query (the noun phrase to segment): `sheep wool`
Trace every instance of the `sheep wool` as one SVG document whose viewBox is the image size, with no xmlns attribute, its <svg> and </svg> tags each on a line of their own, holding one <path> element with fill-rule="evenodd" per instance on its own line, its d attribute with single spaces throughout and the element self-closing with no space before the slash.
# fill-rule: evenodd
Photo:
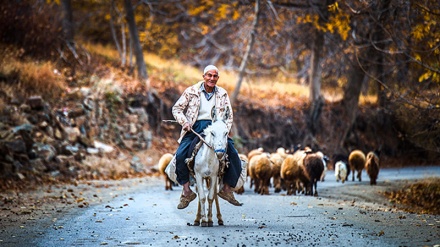
<svg viewBox="0 0 440 247">
<path fill-rule="evenodd" d="M 165 190 L 172 190 L 172 187 L 173 183 L 166 173 L 165 170 L 168 165 L 172 159 L 173 158 L 173 154 L 169 153 L 166 153 L 162 155 L 158 162 L 158 169 L 161 175 L 164 177 L 165 181 Z"/>
<path fill-rule="evenodd" d="M 380 167 L 379 162 L 380 160 L 378 154 L 372 151 L 368 153 L 366 158 L 365 169 L 370 179 L 370 185 L 376 185 Z"/>
<path fill-rule="evenodd" d="M 317 187 L 317 183 L 320 179 L 324 170 L 323 157 L 321 154 L 316 153 L 312 153 L 307 155 L 304 159 L 304 166 L 307 180 L 303 181 L 305 185 L 306 189 L 306 195 L 317 196 L 318 196 Z"/>
<path fill-rule="evenodd" d="M 281 179 L 283 179 L 287 190 L 287 195 L 296 195 L 296 192 L 300 190 L 300 182 L 306 180 L 304 170 L 304 159 L 307 155 L 304 150 L 297 150 L 295 153 L 287 155 L 282 164 L 280 174 Z"/>
<path fill-rule="evenodd" d="M 356 178 L 357 176 L 358 180 L 358 181 L 362 181 L 362 170 L 364 169 L 365 163 L 365 154 L 360 150 L 355 150 L 350 153 L 348 160 L 351 172 L 352 172 L 352 181 L 355 181 L 354 175 L 355 177 L 355 172 L 357 172 Z"/>
<path fill-rule="evenodd" d="M 251 159 L 251 158 L 256 155 L 262 154 L 264 151 L 265 150 L 261 147 L 259 147 L 259 148 L 251 150 L 248 154 L 247 156 L 249 163 Z M 251 177 L 250 178 L 250 187 L 251 189 L 254 183 L 254 180 L 252 176 L 251 175 L 250 166 L 248 162 L 247 171 L 247 176 Z"/>
<path fill-rule="evenodd" d="M 324 171 L 323 171 L 321 176 L 320 179 L 321 182 L 325 181 L 325 177 L 328 169 L 327 166 L 327 160 L 328 160 L 326 155 L 324 155 L 324 153 L 320 151 L 316 152 L 316 154 L 320 156 L 322 160 L 322 162 L 324 166 Z"/>
<path fill-rule="evenodd" d="M 269 195 L 269 190 L 270 180 L 272 176 L 272 170 L 270 162 L 268 153 L 261 153 L 263 154 L 253 156 L 249 161 L 249 167 L 250 177 L 254 180 L 255 186 L 254 191 L 262 195 Z"/>
<path fill-rule="evenodd" d="M 272 179 L 273 185 L 275 189 L 275 193 L 277 193 L 281 192 L 282 187 L 281 183 L 281 179 L 280 175 L 281 167 L 282 163 L 284 160 L 283 156 L 277 152 L 278 153 L 271 153 L 270 156 L 270 160 L 272 168 Z"/>
</svg>

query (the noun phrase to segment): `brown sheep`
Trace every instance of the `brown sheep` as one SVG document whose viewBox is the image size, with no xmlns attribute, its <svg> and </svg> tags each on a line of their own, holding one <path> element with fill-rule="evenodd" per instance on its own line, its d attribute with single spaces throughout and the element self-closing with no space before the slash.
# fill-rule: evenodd
<svg viewBox="0 0 440 247">
<path fill-rule="evenodd" d="M 249 162 L 247 156 L 243 154 L 239 154 L 240 159 L 244 161 L 248 164 Z M 239 188 L 235 189 L 235 192 L 238 194 L 243 194 L 244 192 L 244 185 Z M 248 169 L 249 165 L 248 166 L 247 164 L 246 169 Z"/>
<path fill-rule="evenodd" d="M 355 180 L 354 175 L 355 177 L 355 172 L 357 172 L 357 175 L 358 181 L 362 181 L 361 176 L 362 178 L 362 170 L 364 169 L 365 163 L 365 154 L 360 150 L 355 150 L 351 152 L 349 156 L 348 161 L 352 175 L 352 181 L 354 181 Z"/>
<path fill-rule="evenodd" d="M 259 148 L 251 150 L 248 154 L 247 156 L 249 161 L 253 156 L 261 154 L 265 151 L 264 150 L 262 147 L 259 147 Z"/>
<path fill-rule="evenodd" d="M 282 189 L 284 187 L 285 187 L 282 183 L 282 181 L 280 175 L 281 167 L 282 163 L 287 156 L 289 154 L 287 154 L 285 149 L 281 147 L 279 147 L 276 151 L 275 153 L 271 153 L 269 158 L 271 162 L 272 168 L 272 177 L 273 185 L 275 189 L 275 193 L 279 193 Z"/>
<path fill-rule="evenodd" d="M 379 173 L 380 167 L 379 161 L 380 163 L 379 155 L 380 155 L 379 151 L 372 151 L 368 153 L 366 158 L 365 169 L 370 179 L 370 185 L 375 185 L 377 184 L 376 181 Z"/>
<path fill-rule="evenodd" d="M 309 195 L 318 196 L 317 187 L 317 183 L 319 179 L 320 181 L 321 176 L 324 171 L 323 154 L 318 152 L 319 153 L 313 153 L 307 154 L 307 155 L 304 159 L 305 176 L 305 180 L 301 182 L 303 182 L 306 188 L 306 193 L 304 194 Z"/>
<path fill-rule="evenodd" d="M 173 158 L 173 154 L 169 153 L 166 153 L 162 155 L 158 162 L 158 169 L 160 173 L 165 179 L 165 190 L 172 190 L 172 185 L 174 184 L 168 176 L 165 171 L 166 168 L 172 159 Z"/>
<path fill-rule="evenodd" d="M 284 160 L 281 167 L 280 176 L 283 180 L 285 184 L 287 192 L 287 195 L 296 195 L 297 190 L 299 190 L 299 181 L 306 181 L 304 170 L 304 159 L 307 154 L 302 150 L 297 150 L 294 154 L 288 155 Z"/>
<path fill-rule="evenodd" d="M 249 162 L 253 156 L 261 154 L 265 151 L 264 150 L 261 146 L 260 148 L 254 149 L 249 152 L 247 156 L 248 160 Z M 247 171 L 247 176 L 250 177 L 250 187 L 251 189 L 254 184 L 254 180 L 251 175 L 252 172 L 249 169 L 250 166 L 248 162 Z"/>
<path fill-rule="evenodd" d="M 272 170 L 270 162 L 268 153 L 263 153 L 258 155 L 253 156 L 249 161 L 249 172 L 250 178 L 255 181 L 255 186 L 254 191 L 260 194 L 265 195 L 269 195 L 269 189 L 270 181 L 272 174 Z"/>
</svg>

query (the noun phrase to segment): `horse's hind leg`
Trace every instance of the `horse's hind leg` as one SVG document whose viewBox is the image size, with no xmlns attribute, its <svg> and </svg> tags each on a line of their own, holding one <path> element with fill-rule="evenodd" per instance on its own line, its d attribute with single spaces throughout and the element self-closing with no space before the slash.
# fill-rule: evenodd
<svg viewBox="0 0 440 247">
<path fill-rule="evenodd" d="M 216 184 L 214 190 L 215 188 L 214 198 L 213 198 L 215 202 L 217 215 L 218 223 L 220 225 L 224 225 L 223 218 L 222 220 L 222 215 L 220 211 L 219 201 L 218 194 L 218 187 Z"/>
<path fill-rule="evenodd" d="M 216 194 L 214 199 L 215 201 L 216 208 L 217 214 L 218 224 L 220 225 L 224 225 L 223 218 L 222 220 L 222 215 L 220 211 L 219 200 L 217 194 Z"/>
<path fill-rule="evenodd" d="M 213 209 L 212 205 L 213 203 L 213 199 L 208 199 L 208 219 L 207 226 L 209 227 L 213 227 L 213 222 L 212 218 L 213 212 L 212 214 Z"/>
<path fill-rule="evenodd" d="M 198 201 L 198 208 L 195 220 L 194 221 L 194 226 L 198 226 L 200 225 L 201 215 L 201 204 L 199 200 Z"/>
</svg>

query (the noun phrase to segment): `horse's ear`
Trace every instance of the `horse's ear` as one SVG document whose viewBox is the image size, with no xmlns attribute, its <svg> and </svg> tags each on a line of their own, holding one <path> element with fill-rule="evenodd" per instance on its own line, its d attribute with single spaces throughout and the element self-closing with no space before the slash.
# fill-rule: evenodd
<svg viewBox="0 0 440 247">
<path fill-rule="evenodd" d="M 212 121 L 215 121 L 216 119 L 216 112 L 215 107 L 216 106 L 212 107 L 211 112 L 211 117 Z"/>
<path fill-rule="evenodd" d="M 224 116 L 223 117 L 223 121 L 226 121 L 229 117 L 230 111 L 230 107 L 226 106 L 225 105 L 226 110 Z"/>
</svg>

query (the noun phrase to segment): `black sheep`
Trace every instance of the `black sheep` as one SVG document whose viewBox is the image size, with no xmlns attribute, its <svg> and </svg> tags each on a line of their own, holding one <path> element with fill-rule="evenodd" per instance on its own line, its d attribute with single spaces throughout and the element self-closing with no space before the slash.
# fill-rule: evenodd
<svg viewBox="0 0 440 247">
<path fill-rule="evenodd" d="M 318 196 L 317 187 L 317 183 L 321 176 L 324 170 L 324 166 L 322 158 L 319 154 L 313 153 L 309 154 L 308 153 L 304 160 L 304 167 L 306 176 L 308 180 L 309 181 L 302 181 L 305 185 L 306 189 L 306 195 L 311 195 Z"/>
</svg>

